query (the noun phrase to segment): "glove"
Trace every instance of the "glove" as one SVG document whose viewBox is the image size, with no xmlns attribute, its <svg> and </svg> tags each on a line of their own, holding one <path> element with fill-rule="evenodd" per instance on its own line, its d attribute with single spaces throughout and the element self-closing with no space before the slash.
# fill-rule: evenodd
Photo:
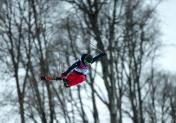
<svg viewBox="0 0 176 123">
<path fill-rule="evenodd" d="M 62 79 L 66 78 L 67 74 L 63 73 L 61 73 L 61 79 Z"/>
</svg>

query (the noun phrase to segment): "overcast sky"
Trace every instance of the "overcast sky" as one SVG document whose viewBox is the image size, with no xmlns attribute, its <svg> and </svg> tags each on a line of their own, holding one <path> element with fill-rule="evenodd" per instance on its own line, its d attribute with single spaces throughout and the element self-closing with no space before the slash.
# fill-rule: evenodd
<svg viewBox="0 0 176 123">
<path fill-rule="evenodd" d="M 169 71 L 176 72 L 176 0 L 164 0 L 160 5 L 158 8 L 158 13 L 161 20 L 161 31 L 163 34 L 164 35 L 160 38 L 162 39 L 164 44 L 169 44 L 164 47 L 161 52 L 162 53 L 161 57 L 160 62 L 163 68 Z"/>
</svg>

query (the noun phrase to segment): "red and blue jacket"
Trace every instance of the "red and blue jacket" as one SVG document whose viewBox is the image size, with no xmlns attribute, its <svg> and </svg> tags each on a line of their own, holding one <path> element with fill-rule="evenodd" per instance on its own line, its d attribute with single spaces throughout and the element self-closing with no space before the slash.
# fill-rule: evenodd
<svg viewBox="0 0 176 123">
<path fill-rule="evenodd" d="M 79 74 L 87 75 L 89 72 L 91 68 L 91 65 L 87 65 L 83 63 L 85 62 L 82 62 L 85 60 L 81 59 L 77 61 L 68 68 L 64 73 L 64 74 L 68 75 L 67 74 L 73 71 L 74 72 L 81 73 Z M 97 55 L 94 57 L 93 56 L 93 60 L 91 64 L 98 60 L 99 58 L 106 55 L 106 53 L 102 52 L 104 53 L 101 53 Z M 86 56 L 83 56 L 87 54 L 85 54 L 82 56 L 82 58 Z"/>
</svg>

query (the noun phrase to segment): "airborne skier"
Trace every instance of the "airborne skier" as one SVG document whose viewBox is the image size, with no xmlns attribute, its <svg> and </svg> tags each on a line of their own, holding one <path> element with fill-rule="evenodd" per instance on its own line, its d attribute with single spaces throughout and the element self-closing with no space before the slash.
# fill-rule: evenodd
<svg viewBox="0 0 176 123">
<path fill-rule="evenodd" d="M 62 73 L 60 77 L 57 77 L 55 78 L 51 76 L 44 76 L 40 78 L 43 80 L 63 80 L 64 82 L 64 86 L 68 88 L 69 87 L 76 85 L 83 82 L 83 81 L 87 79 L 86 78 L 87 75 L 91 69 L 91 64 L 98 60 L 101 57 L 107 55 L 105 54 L 107 53 L 103 52 L 99 54 L 94 57 L 93 57 L 89 54 L 83 54 L 81 57 L 81 59 L 72 64 L 66 71 Z"/>
</svg>

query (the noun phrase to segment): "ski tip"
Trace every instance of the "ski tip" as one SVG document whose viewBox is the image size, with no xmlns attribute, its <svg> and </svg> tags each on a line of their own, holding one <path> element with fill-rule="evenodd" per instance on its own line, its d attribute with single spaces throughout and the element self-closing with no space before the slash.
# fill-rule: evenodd
<svg viewBox="0 0 176 123">
<path fill-rule="evenodd" d="M 41 80 L 45 80 L 45 76 L 41 76 L 40 78 Z"/>
</svg>

